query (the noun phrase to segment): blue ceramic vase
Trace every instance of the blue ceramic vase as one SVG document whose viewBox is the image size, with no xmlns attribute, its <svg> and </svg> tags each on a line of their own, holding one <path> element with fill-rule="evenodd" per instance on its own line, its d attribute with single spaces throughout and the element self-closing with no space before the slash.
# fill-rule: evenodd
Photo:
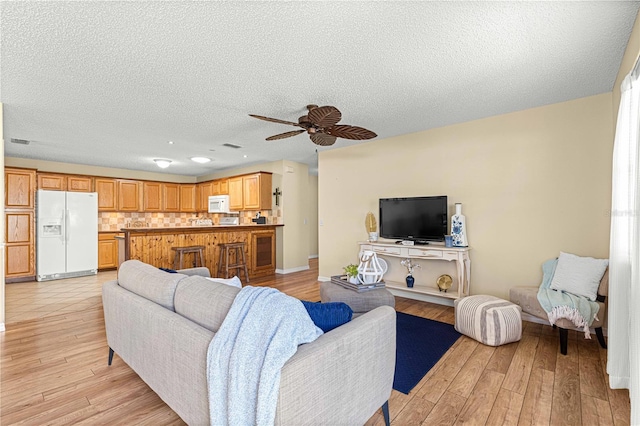
<svg viewBox="0 0 640 426">
<path fill-rule="evenodd" d="M 412 288 L 414 285 L 414 281 L 415 281 L 414 277 L 410 274 L 406 276 L 406 281 L 407 287 Z"/>
</svg>

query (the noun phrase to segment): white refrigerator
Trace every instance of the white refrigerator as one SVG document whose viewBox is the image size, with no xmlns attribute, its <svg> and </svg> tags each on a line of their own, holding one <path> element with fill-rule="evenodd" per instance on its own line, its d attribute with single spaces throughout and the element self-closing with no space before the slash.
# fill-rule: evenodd
<svg viewBox="0 0 640 426">
<path fill-rule="evenodd" d="M 37 248 L 36 253 L 36 281 L 43 281 L 96 274 L 98 261 L 98 216 L 97 193 L 70 192 L 38 190 L 36 201 Z"/>
</svg>

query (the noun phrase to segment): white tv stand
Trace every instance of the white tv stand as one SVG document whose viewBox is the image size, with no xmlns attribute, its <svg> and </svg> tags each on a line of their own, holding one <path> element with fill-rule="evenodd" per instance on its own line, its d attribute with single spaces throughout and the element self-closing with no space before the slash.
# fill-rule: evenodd
<svg viewBox="0 0 640 426">
<path fill-rule="evenodd" d="M 425 260 L 432 260 L 451 261 L 456 262 L 457 277 L 453 278 L 455 283 L 457 280 L 457 292 L 441 292 L 435 285 L 432 287 L 425 285 L 416 285 L 410 289 L 404 282 L 389 281 L 385 279 L 386 287 L 394 293 L 400 296 L 408 297 L 407 294 L 419 294 L 446 298 L 452 300 L 464 297 L 469 295 L 470 281 L 470 259 L 469 254 L 470 248 L 466 247 L 464 248 L 456 247 L 450 248 L 439 245 L 413 246 L 381 242 L 359 242 L 360 250 L 370 250 L 379 255 L 397 258 L 405 258 Z M 402 294 L 393 291 L 395 290 L 403 292 Z"/>
</svg>

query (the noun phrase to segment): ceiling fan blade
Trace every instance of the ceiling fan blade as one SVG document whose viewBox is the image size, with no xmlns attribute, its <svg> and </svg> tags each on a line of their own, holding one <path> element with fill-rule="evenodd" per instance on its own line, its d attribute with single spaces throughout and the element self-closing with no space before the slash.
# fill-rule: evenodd
<svg viewBox="0 0 640 426">
<path fill-rule="evenodd" d="M 316 145 L 325 146 L 329 146 L 334 144 L 336 140 L 336 138 L 337 137 L 322 133 L 312 133 L 314 134 L 310 134 L 310 138 Z"/>
<path fill-rule="evenodd" d="M 303 130 L 297 130 L 284 133 L 276 135 L 266 138 L 267 141 L 277 140 L 286 138 L 294 136 L 299 134 L 305 132 L 304 128 Z"/>
<path fill-rule="evenodd" d="M 324 106 L 310 109 L 307 115 L 310 122 L 319 127 L 324 128 L 328 127 L 333 126 L 338 123 L 341 119 L 341 112 L 336 108 L 332 106 Z"/>
<path fill-rule="evenodd" d="M 325 133 L 334 136 L 347 139 L 358 140 L 362 140 L 371 139 L 377 137 L 377 134 L 367 129 L 361 127 L 345 125 L 336 125 L 325 129 Z"/>
<path fill-rule="evenodd" d="M 298 123 L 291 122 L 273 118 L 262 116 L 251 114 L 249 114 L 249 116 L 262 120 L 277 123 L 290 125 L 298 127 L 300 127 Z"/>
</svg>

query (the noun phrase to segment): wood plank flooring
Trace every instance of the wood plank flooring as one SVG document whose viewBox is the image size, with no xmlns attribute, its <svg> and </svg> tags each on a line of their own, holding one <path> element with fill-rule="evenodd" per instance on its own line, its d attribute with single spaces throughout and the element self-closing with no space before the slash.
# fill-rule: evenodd
<svg viewBox="0 0 640 426">
<path fill-rule="evenodd" d="M 493 348 L 462 336 L 408 395 L 393 391 L 390 400 L 390 413 L 393 425 L 628 425 L 630 416 L 628 391 L 609 389 L 605 368 L 607 351 L 599 347 L 596 339 L 586 340 L 578 333 L 571 331 L 567 357 L 559 354 L 559 339 L 552 327 L 526 322 L 521 342 Z M 0 425 L 128 424 L 157 425 L 184 424 L 116 354 L 112 367 L 107 366 L 107 349 L 101 301 L 97 299 L 91 283 L 81 287 L 74 278 L 67 287 L 71 297 L 81 297 L 82 288 L 87 288 L 87 300 L 74 300 L 72 305 L 60 300 L 43 304 L 49 287 L 30 283 L 7 285 L 7 308 L 7 331 L 0 334 Z M 319 300 L 317 260 L 311 260 L 309 271 L 252 280 L 251 284 L 275 287 L 288 294 L 306 300 Z M 448 323 L 454 322 L 453 308 L 398 297 L 396 310 Z M 382 414 L 378 410 L 366 425 L 384 425 Z M 63 299 L 65 280 L 57 281 L 57 299 Z M 98 274 L 98 284 L 113 278 L 113 273 Z M 48 304 L 57 309 L 46 313 L 41 306 Z"/>
</svg>

